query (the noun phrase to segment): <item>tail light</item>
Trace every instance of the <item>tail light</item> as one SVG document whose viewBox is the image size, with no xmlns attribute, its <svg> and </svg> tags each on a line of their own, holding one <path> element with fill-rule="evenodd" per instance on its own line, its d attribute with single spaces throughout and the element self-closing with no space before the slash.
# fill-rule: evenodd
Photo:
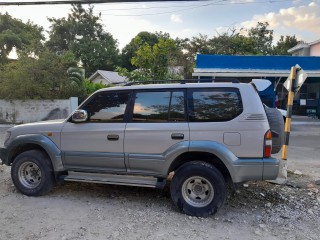
<svg viewBox="0 0 320 240">
<path fill-rule="evenodd" d="M 270 130 L 266 132 L 264 140 L 264 158 L 267 158 L 271 157 L 272 147 L 272 134 Z"/>
</svg>

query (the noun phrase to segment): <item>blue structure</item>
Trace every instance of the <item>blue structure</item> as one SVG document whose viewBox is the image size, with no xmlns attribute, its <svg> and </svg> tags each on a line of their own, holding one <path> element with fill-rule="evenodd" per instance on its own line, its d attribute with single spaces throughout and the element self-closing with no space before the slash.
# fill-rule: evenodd
<svg viewBox="0 0 320 240">
<path fill-rule="evenodd" d="M 298 65 L 307 73 L 308 77 L 305 83 L 298 94 L 296 94 L 295 101 L 296 105 L 301 106 L 298 110 L 298 114 L 305 114 L 308 109 L 308 103 L 314 106 L 315 101 L 318 109 L 318 114 L 320 114 L 320 57 L 290 56 L 244 56 L 222 55 L 210 55 L 198 54 L 196 60 L 196 67 L 194 70 L 193 77 L 200 79 L 209 78 L 224 78 L 226 77 L 237 78 L 241 81 L 248 82 L 255 78 L 270 80 L 273 84 L 271 88 L 260 94 L 263 98 L 273 98 L 268 100 L 267 101 L 269 106 L 274 106 L 275 95 L 272 96 L 271 92 L 277 92 L 280 102 L 282 102 L 282 107 L 285 107 L 285 101 L 287 90 L 283 88 L 283 82 L 289 77 L 292 66 Z"/>
<path fill-rule="evenodd" d="M 270 71 L 271 74 L 273 69 L 274 73 L 275 72 L 283 71 L 290 72 L 291 67 L 299 64 L 304 70 L 320 74 L 320 57 L 310 57 L 288 56 L 243 56 L 221 55 L 208 55 L 198 54 L 196 61 L 196 69 L 232 69 L 247 70 Z"/>
</svg>

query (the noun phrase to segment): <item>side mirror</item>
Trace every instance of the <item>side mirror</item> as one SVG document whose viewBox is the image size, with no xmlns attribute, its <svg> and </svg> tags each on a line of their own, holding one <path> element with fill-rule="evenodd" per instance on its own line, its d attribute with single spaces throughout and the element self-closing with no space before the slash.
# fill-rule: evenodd
<svg viewBox="0 0 320 240">
<path fill-rule="evenodd" d="M 86 110 L 76 110 L 72 115 L 72 122 L 78 123 L 81 122 L 86 122 L 88 119 L 88 115 Z"/>
</svg>

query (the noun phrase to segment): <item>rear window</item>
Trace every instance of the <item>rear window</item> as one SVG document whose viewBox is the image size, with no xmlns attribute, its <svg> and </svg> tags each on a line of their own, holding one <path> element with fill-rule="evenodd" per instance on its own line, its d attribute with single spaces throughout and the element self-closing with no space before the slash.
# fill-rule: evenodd
<svg viewBox="0 0 320 240">
<path fill-rule="evenodd" d="M 188 91 L 189 120 L 191 122 L 216 122 L 229 121 L 240 115 L 243 111 L 243 107 L 241 97 L 238 89 L 220 89 L 193 89 Z"/>
</svg>

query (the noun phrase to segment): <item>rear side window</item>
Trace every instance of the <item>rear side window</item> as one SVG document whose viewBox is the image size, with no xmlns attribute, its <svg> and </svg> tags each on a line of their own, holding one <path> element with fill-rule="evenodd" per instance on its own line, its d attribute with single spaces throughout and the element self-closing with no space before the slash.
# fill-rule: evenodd
<svg viewBox="0 0 320 240">
<path fill-rule="evenodd" d="M 217 122 L 228 121 L 233 119 L 241 114 L 243 110 L 242 100 L 238 89 L 218 89 L 191 89 L 188 93 L 189 118 L 190 122 Z"/>
<path fill-rule="evenodd" d="M 185 121 L 185 112 L 184 95 L 184 91 L 153 91 L 147 92 L 136 92 L 133 113 L 133 122 L 176 122 Z"/>
</svg>

